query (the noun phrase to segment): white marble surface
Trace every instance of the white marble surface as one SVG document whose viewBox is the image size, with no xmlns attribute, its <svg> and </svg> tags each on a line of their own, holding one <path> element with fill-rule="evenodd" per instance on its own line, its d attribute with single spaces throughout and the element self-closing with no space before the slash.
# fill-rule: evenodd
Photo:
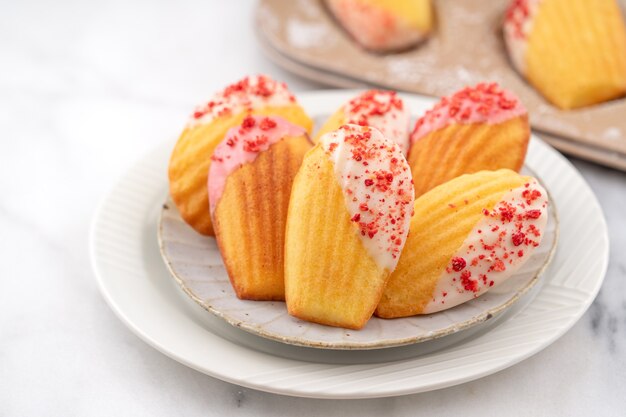
<svg viewBox="0 0 626 417">
<path fill-rule="evenodd" d="M 115 317 L 98 293 L 88 259 L 87 236 L 89 222 L 101 194 L 131 163 L 158 142 L 177 134 L 194 104 L 203 101 L 211 92 L 245 73 L 264 72 L 287 81 L 296 92 L 320 87 L 293 77 L 267 61 L 256 46 L 252 25 L 252 1 L 168 1 L 3 2 L 0 6 L 0 257 L 3 267 L 0 295 L 0 416 L 192 415 L 309 416 L 381 416 L 452 415 L 475 416 L 619 416 L 626 407 L 626 174 L 573 160 L 599 196 L 611 230 L 611 261 L 605 285 L 591 309 L 570 332 L 544 351 L 516 366 L 475 382 L 434 392 L 396 398 L 353 401 L 328 401 L 283 397 L 245 389 L 207 377 L 169 359 L 139 340 Z"/>
</svg>

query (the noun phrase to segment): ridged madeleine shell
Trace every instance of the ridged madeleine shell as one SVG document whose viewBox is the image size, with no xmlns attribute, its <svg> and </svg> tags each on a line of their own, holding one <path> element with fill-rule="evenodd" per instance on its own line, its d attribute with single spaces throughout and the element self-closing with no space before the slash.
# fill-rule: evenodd
<svg viewBox="0 0 626 417">
<path fill-rule="evenodd" d="M 345 111 L 344 113 L 343 106 L 334 113 L 329 117 L 318 131 L 314 138 L 313 142 L 316 144 L 318 143 L 320 138 L 325 134 L 337 130 L 341 126 L 346 123 Z"/>
<path fill-rule="evenodd" d="M 300 106 L 294 104 L 286 107 L 274 107 L 268 106 L 234 115 L 219 117 L 207 124 L 202 124 L 186 128 L 180 136 L 171 156 L 169 166 L 169 172 L 170 194 L 183 219 L 198 232 L 205 235 L 214 235 L 213 227 L 210 216 L 207 186 L 207 177 L 213 151 L 219 142 L 223 139 L 230 128 L 240 125 L 247 114 L 260 115 L 272 115 L 279 116 L 292 123 L 302 127 L 310 133 L 312 126 L 312 121 Z"/>
<path fill-rule="evenodd" d="M 410 149 L 408 161 L 412 171 L 416 198 L 433 188 L 463 174 L 473 173 L 483 170 L 510 169 L 514 171 L 520 171 L 524 161 L 530 136 L 530 129 L 527 116 L 520 116 L 498 124 L 479 123 L 465 124 L 453 124 L 437 130 L 413 142 Z"/>
<path fill-rule="evenodd" d="M 285 228 L 290 195 L 293 181 L 305 154 L 312 146 L 306 136 L 291 138 L 284 138 L 259 154 L 253 162 L 243 165 L 227 177 L 223 193 L 216 206 L 213 218 L 217 242 L 232 285 L 238 297 L 242 299 L 259 300 L 284 300 L 284 262 Z"/>
<path fill-rule="evenodd" d="M 526 75 L 530 82 L 551 102 L 562 109 L 571 109 L 595 104 L 618 97 L 626 93 L 626 30 L 621 11 L 615 0 L 544 0 L 539 5 L 528 38 L 528 44 L 526 52 Z"/>
<path fill-rule="evenodd" d="M 327 325 L 355 329 L 361 329 L 371 316 L 382 294 L 389 272 L 378 267 L 361 242 L 358 229 L 350 219 L 343 192 L 337 181 L 333 164 L 318 144 L 306 156 L 294 181 L 288 215 L 285 248 L 285 278 L 287 307 L 290 314 L 301 319 Z"/>
</svg>

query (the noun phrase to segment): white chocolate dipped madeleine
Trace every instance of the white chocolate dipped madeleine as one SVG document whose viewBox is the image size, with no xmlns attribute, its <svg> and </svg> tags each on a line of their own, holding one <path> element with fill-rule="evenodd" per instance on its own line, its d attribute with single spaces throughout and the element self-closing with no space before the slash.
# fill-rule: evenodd
<svg viewBox="0 0 626 417">
<path fill-rule="evenodd" d="M 387 138 L 398 144 L 406 156 L 409 146 L 410 113 L 404 102 L 395 91 L 377 90 L 373 89 L 363 92 L 350 100 L 339 108 L 325 123 L 316 135 L 314 142 L 318 141 L 320 137 L 329 132 L 333 131 L 346 124 L 354 124 L 373 127 L 377 129 Z"/>
<path fill-rule="evenodd" d="M 504 40 L 514 67 L 549 101 L 560 109 L 568 110 L 596 104 L 626 95 L 626 27 L 622 13 L 616 0 L 513 0 L 508 8 L 503 25 Z"/>
<path fill-rule="evenodd" d="M 320 141 L 306 156 L 294 181 L 288 215 L 285 249 L 285 272 L 286 300 L 289 313 L 299 318 L 327 325 L 356 329 L 362 328 L 371 316 L 379 300 L 390 273 L 394 270 L 406 239 L 414 196 L 408 164 L 398 146 L 373 128 L 355 125 L 346 125 L 323 136 Z"/>
<path fill-rule="evenodd" d="M 458 177 L 431 190 L 415 201 L 415 215 L 411 222 L 409 236 L 398 265 L 388 282 L 376 312 L 377 317 L 389 318 L 404 317 L 419 314 L 428 314 L 450 308 L 475 298 L 505 281 L 515 273 L 531 256 L 536 247 L 540 245 L 546 227 L 548 215 L 548 201 L 546 192 L 533 177 L 522 176 L 510 170 L 483 171 Z"/>
</svg>

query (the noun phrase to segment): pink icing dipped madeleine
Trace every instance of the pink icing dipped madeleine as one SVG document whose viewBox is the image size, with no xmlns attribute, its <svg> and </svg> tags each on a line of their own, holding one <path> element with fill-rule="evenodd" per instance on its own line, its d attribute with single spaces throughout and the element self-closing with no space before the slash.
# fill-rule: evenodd
<svg viewBox="0 0 626 417">
<path fill-rule="evenodd" d="M 214 151 L 208 177 L 208 190 L 211 215 L 218 244 L 232 285 L 239 298 L 255 300 L 284 300 L 284 258 L 285 226 L 292 183 L 304 156 L 311 146 L 305 130 L 277 116 L 247 116 L 241 125 L 230 129 L 223 141 L 218 144 Z"/>
<path fill-rule="evenodd" d="M 481 83 L 472 87 L 467 87 L 448 97 L 444 97 L 418 120 L 411 136 L 411 146 L 408 159 L 413 174 L 416 196 L 420 196 L 434 187 L 460 175 L 485 170 L 494 170 L 504 168 L 519 171 L 523 165 L 530 136 L 527 112 L 519 99 L 510 92 L 501 88 L 495 83 Z"/>
<path fill-rule="evenodd" d="M 207 175 L 212 161 L 210 157 L 217 144 L 221 142 L 229 129 L 240 124 L 247 115 L 276 115 L 311 132 L 312 122 L 284 83 L 278 82 L 264 75 L 258 75 L 244 78 L 218 92 L 205 104 L 196 108 L 186 127 L 179 137 L 171 156 L 168 170 L 170 194 L 186 223 L 199 233 L 206 235 L 214 235 L 209 208 L 209 202 L 207 194 Z"/>
<path fill-rule="evenodd" d="M 353 329 L 361 329 L 371 316 L 379 301 L 388 278 L 396 266 L 407 237 L 409 222 L 412 213 L 414 197 L 409 167 L 399 147 L 393 142 L 385 138 L 377 129 L 359 125 L 346 125 L 321 137 L 319 142 L 306 156 L 294 182 L 288 214 L 285 248 L 285 278 L 287 307 L 290 314 L 302 319 L 322 324 Z"/>
<path fill-rule="evenodd" d="M 373 127 L 377 129 L 387 138 L 398 144 L 405 155 L 408 151 L 409 145 L 410 113 L 404 102 L 395 91 L 375 90 L 368 90 L 358 95 L 342 106 L 328 119 L 317 134 L 314 142 L 317 143 L 320 137 L 346 124 L 354 124 Z"/>
<path fill-rule="evenodd" d="M 434 20 L 431 0 L 326 0 L 327 6 L 336 19 L 353 38 L 358 43 L 365 48 L 377 52 L 385 52 L 406 49 L 424 40 L 432 30 L 434 25 Z"/>
<path fill-rule="evenodd" d="M 534 178 L 520 175 L 510 170 L 504 169 L 496 171 L 484 171 L 463 175 L 430 190 L 415 201 L 415 214 L 411 221 L 409 235 L 396 269 L 389 280 L 375 314 L 384 318 L 392 318 L 433 313 L 450 308 L 477 297 L 507 280 L 526 262 L 541 243 L 548 219 L 548 194 Z"/>
</svg>

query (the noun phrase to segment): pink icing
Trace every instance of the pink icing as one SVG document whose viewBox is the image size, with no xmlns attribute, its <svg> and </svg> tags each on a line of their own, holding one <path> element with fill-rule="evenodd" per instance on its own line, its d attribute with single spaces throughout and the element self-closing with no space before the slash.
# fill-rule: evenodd
<svg viewBox="0 0 626 417">
<path fill-rule="evenodd" d="M 427 35 L 427 31 L 424 31 L 405 22 L 402 16 L 398 16 L 378 6 L 358 0 L 327 0 L 328 6 L 343 25 L 347 32 L 354 37 L 356 41 L 367 48 L 379 50 L 401 49 L 423 40 Z"/>
<path fill-rule="evenodd" d="M 410 219 L 413 213 L 414 191 L 410 168 L 398 145 L 385 137 L 377 129 L 365 126 L 345 125 L 336 130 L 320 137 L 320 144 L 332 162 L 337 180 L 343 191 L 347 209 L 362 241 L 363 245 L 377 265 L 390 271 L 394 269 L 406 241 Z"/>
<path fill-rule="evenodd" d="M 246 111 L 263 106 L 286 106 L 296 102 L 295 98 L 289 91 L 285 83 L 278 82 L 264 75 L 248 76 L 235 83 L 228 86 L 223 90 L 219 92 L 207 103 L 196 108 L 189 122 L 189 126 L 194 126 L 209 123 L 217 117 L 226 116 Z"/>
<path fill-rule="evenodd" d="M 465 124 L 480 123 L 497 124 L 527 114 L 526 110 L 518 98 L 510 92 L 502 88 L 496 83 L 480 83 L 473 87 L 467 87 L 448 97 L 444 97 L 431 109 L 426 112 L 417 122 L 411 138 L 412 143 L 430 133 L 453 124 Z"/>
<path fill-rule="evenodd" d="M 348 102 L 344 107 L 345 119 L 345 124 L 357 124 L 363 126 L 370 126 L 379 129 L 385 137 L 392 140 L 397 143 L 405 154 L 408 150 L 409 144 L 409 131 L 410 115 L 402 100 L 395 91 L 372 90 L 368 90 Z"/>
<path fill-rule="evenodd" d="M 424 309 L 423 313 L 431 313 L 450 308 L 477 297 L 492 288 L 497 286 L 509 278 L 531 257 L 534 250 L 541 242 L 547 222 L 548 214 L 548 205 L 547 192 L 533 179 L 523 186 L 511 190 L 505 194 L 493 210 L 483 210 L 484 218 L 476 224 L 461 246 L 452 257 L 447 267 L 439 279 L 431 301 Z"/>
<path fill-rule="evenodd" d="M 224 139 L 216 147 L 211 158 L 208 179 L 208 189 L 210 209 L 212 215 L 224 189 L 227 177 L 238 168 L 247 163 L 253 162 L 260 153 L 266 151 L 272 145 L 286 137 L 297 137 L 305 134 L 305 130 L 298 126 L 294 125 L 279 117 L 273 116 L 269 117 L 263 116 L 247 116 L 240 127 L 231 128 L 227 133 Z"/>
</svg>

